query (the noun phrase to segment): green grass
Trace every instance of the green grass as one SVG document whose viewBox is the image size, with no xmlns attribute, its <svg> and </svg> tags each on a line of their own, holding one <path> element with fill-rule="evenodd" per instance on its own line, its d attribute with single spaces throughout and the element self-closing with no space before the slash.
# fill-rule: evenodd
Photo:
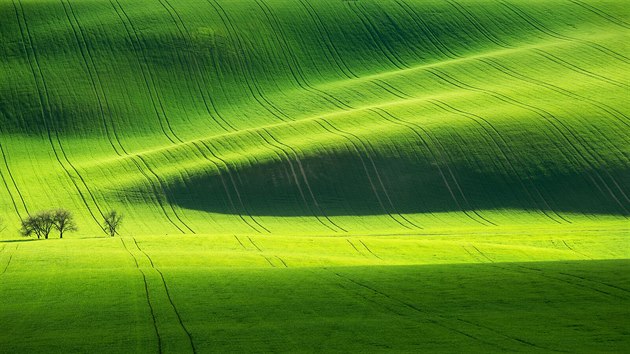
<svg viewBox="0 0 630 354">
<path fill-rule="evenodd" d="M 157 330 L 164 352 L 191 352 L 190 337 L 197 352 L 256 351 L 316 351 L 355 352 L 376 350 L 450 352 L 456 351 L 495 352 L 515 351 L 622 352 L 630 348 L 627 326 L 630 284 L 626 229 L 610 228 L 606 231 L 571 228 L 549 235 L 546 230 L 526 233 L 351 237 L 251 236 L 122 237 L 1 243 L 0 266 L 7 271 L 1 275 L 0 340 L 3 352 L 158 351 Z"/>
<path fill-rule="evenodd" d="M 8 226 L 0 235 L 0 352 L 156 352 L 198 351 L 462 351 L 628 351 L 627 311 L 628 219 L 630 207 L 630 14 L 624 1 L 426 0 L 254 0 L 250 1 L 0 0 L 0 217 Z M 67 208 L 75 214 L 80 230 L 63 240 L 17 243 L 19 220 L 40 209 Z M 106 239 L 99 222 L 110 208 L 124 213 L 123 239 Z"/>
<path fill-rule="evenodd" d="M 83 236 L 100 233 L 101 213 L 113 207 L 127 214 L 126 234 L 221 233 L 248 232 L 282 234 L 299 226 L 303 232 L 339 234 L 469 225 L 557 224 L 578 223 L 601 215 L 625 221 L 630 209 L 628 170 L 629 149 L 627 12 L 622 1 L 599 2 L 596 7 L 579 2 L 413 1 L 218 2 L 1 1 L 5 19 L 0 27 L 2 38 L 0 130 L 3 154 L 0 214 L 13 226 L 30 211 L 63 206 L 77 212 Z M 14 234 L 14 226 L 2 234 L 7 238 Z M 287 216 L 300 221 L 287 223 Z"/>
</svg>

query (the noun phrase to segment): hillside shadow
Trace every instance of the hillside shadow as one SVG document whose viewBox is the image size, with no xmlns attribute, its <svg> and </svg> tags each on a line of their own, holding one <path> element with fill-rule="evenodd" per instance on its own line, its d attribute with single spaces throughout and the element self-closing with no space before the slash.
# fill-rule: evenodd
<svg viewBox="0 0 630 354">
<path fill-rule="evenodd" d="M 289 163 L 285 160 L 252 165 L 220 175 L 200 174 L 192 175 L 188 180 L 170 184 L 168 190 L 169 201 L 183 208 L 225 214 L 247 214 L 263 216 L 362 215 L 373 215 L 391 213 L 421 213 L 501 209 L 550 210 L 573 213 L 627 215 L 630 208 L 623 195 L 630 188 L 630 170 L 542 174 L 525 177 L 504 173 L 485 173 L 465 165 L 438 165 L 416 156 L 404 156 L 400 158 L 375 158 L 371 160 L 350 155 L 330 153 L 326 156 L 319 156 Z M 595 185 L 593 176 L 612 176 L 615 180 L 604 179 L 612 194 L 601 185 Z"/>
<path fill-rule="evenodd" d="M 19 243 L 30 242 L 45 241 L 45 239 L 12 239 L 10 240 L 0 240 L 0 243 Z"/>
</svg>

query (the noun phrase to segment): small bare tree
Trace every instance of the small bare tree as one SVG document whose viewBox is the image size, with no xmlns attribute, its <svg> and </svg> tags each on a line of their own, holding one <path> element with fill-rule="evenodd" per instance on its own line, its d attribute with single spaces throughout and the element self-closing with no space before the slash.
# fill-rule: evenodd
<svg viewBox="0 0 630 354">
<path fill-rule="evenodd" d="M 36 235 L 38 239 L 41 237 L 40 231 L 34 216 L 29 216 L 24 219 L 22 219 L 20 232 L 23 236 L 28 237 L 32 236 L 34 234 Z"/>
<path fill-rule="evenodd" d="M 54 223 L 53 219 L 52 212 L 48 211 L 43 211 L 33 215 L 29 215 L 26 219 L 22 220 L 22 225 L 21 232 L 23 236 L 32 236 L 34 233 L 38 239 L 43 237 L 47 239 L 53 227 Z"/>
<path fill-rule="evenodd" d="M 77 231 L 78 229 L 71 212 L 67 210 L 63 209 L 57 209 L 53 211 L 52 210 L 51 214 L 53 222 L 53 226 L 59 233 L 60 238 L 64 238 L 63 237 L 64 232 L 68 232 Z"/>
<path fill-rule="evenodd" d="M 113 237 L 118 233 L 118 229 L 122 221 L 123 215 L 113 210 L 104 215 L 104 221 L 103 226 L 106 232 L 112 237 Z"/>
</svg>

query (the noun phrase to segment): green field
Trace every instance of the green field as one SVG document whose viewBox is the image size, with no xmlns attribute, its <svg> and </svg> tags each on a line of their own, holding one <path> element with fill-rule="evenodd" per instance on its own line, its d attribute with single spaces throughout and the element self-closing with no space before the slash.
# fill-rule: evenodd
<svg viewBox="0 0 630 354">
<path fill-rule="evenodd" d="M 0 341 L 3 352 L 158 352 L 206 352 L 360 352 L 369 351 L 426 352 L 627 352 L 630 348 L 627 308 L 630 291 L 630 249 L 618 247 L 628 242 L 623 230 L 606 232 L 582 229 L 566 229 L 549 236 L 546 232 L 452 235 L 337 237 L 271 236 L 194 236 L 168 237 L 152 236 L 58 240 L 43 242 L 6 242 L 0 257 L 0 269 L 5 269 L 0 294 L 2 301 Z"/>
<path fill-rule="evenodd" d="M 625 1 L 539 0 L 0 0 L 0 218 L 7 227 L 0 231 L 0 352 L 7 352 L 379 352 L 630 352 L 630 44 L 630 10 Z M 20 221 L 36 211 L 61 207 L 73 212 L 80 230 L 56 240 L 28 240 L 19 235 Z M 126 215 L 119 236 L 109 239 L 101 226 L 103 215 L 112 208 Z"/>
</svg>

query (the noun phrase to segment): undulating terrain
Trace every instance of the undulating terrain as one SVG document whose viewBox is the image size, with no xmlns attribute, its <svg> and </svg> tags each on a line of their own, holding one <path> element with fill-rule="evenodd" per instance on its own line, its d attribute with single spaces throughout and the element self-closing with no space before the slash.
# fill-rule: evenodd
<svg viewBox="0 0 630 354">
<path fill-rule="evenodd" d="M 0 234 L 0 352 L 155 352 L 302 351 L 503 352 L 507 351 L 624 352 L 630 351 L 630 93 L 630 10 L 624 0 L 289 0 L 0 0 L 0 217 L 7 226 Z M 73 212 L 80 230 L 60 240 L 27 241 L 19 235 L 20 220 L 37 211 L 61 207 Z M 101 226 L 104 213 L 113 209 L 125 214 L 119 237 L 107 238 Z"/>
</svg>

